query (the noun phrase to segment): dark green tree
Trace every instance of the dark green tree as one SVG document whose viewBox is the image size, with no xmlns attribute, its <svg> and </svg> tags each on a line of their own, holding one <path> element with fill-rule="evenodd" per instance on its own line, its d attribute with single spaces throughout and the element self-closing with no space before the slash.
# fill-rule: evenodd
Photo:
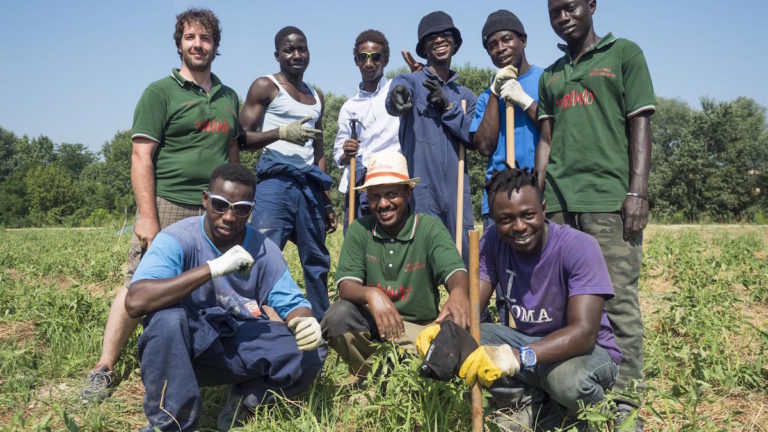
<svg viewBox="0 0 768 432">
<path fill-rule="evenodd" d="M 57 163 L 66 168 L 74 175 L 79 175 L 82 170 L 89 164 L 97 160 L 97 156 L 86 148 L 83 144 L 75 144 L 63 143 L 56 147 L 55 154 L 55 158 Z"/>
<path fill-rule="evenodd" d="M 0 128 L 0 183 L 13 172 L 14 168 L 13 164 L 16 148 L 16 141 L 18 139 L 14 133 L 1 127 Z"/>
</svg>

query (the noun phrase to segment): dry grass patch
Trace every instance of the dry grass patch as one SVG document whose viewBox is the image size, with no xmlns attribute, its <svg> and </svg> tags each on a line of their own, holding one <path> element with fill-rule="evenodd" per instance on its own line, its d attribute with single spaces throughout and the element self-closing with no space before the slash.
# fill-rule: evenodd
<svg viewBox="0 0 768 432">
<path fill-rule="evenodd" d="M 12 322 L 0 321 L 0 342 L 13 341 L 20 342 L 34 339 L 36 327 L 33 323 L 25 322 Z"/>
</svg>

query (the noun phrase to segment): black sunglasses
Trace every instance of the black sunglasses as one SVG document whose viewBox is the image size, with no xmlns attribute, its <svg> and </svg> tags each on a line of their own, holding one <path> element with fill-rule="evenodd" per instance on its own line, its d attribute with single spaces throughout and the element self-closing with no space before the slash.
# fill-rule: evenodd
<svg viewBox="0 0 768 432">
<path fill-rule="evenodd" d="M 454 34 L 452 30 L 445 30 L 445 31 L 429 34 L 427 37 L 428 40 L 433 41 L 439 37 L 446 39 L 451 38 L 449 39 L 454 40 Z"/>
<path fill-rule="evenodd" d="M 211 205 L 211 210 L 216 213 L 223 214 L 231 209 L 236 216 L 241 217 L 245 217 L 249 215 L 253 209 L 254 203 L 253 201 L 240 201 L 233 203 L 229 202 L 228 200 L 221 196 L 208 193 L 209 201 Z"/>
<path fill-rule="evenodd" d="M 358 63 L 363 64 L 370 58 L 373 63 L 377 63 L 383 60 L 383 56 L 382 53 L 359 52 L 355 56 L 355 58 Z"/>
</svg>

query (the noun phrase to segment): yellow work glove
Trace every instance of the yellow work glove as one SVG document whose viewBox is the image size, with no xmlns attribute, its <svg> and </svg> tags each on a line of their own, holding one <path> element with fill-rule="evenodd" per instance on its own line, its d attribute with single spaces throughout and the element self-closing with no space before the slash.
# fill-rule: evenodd
<svg viewBox="0 0 768 432">
<path fill-rule="evenodd" d="M 477 379 L 483 387 L 487 387 L 502 376 L 510 376 L 519 371 L 520 367 L 519 362 L 513 353 L 511 346 L 507 345 L 493 346 L 486 345 L 479 347 L 468 356 L 462 365 L 459 371 L 459 377 L 463 379 L 468 386 L 472 386 Z"/>
<path fill-rule="evenodd" d="M 441 331 L 441 326 L 438 324 L 433 324 L 428 326 L 418 334 L 416 341 L 417 350 L 421 358 L 424 358 L 432 342 L 437 335 Z"/>
<path fill-rule="evenodd" d="M 282 140 L 301 145 L 305 143 L 310 139 L 314 139 L 318 135 L 322 134 L 322 130 L 301 126 L 305 123 L 311 120 L 312 116 L 304 116 L 301 120 L 297 120 L 281 126 L 279 128 L 279 138 Z"/>
<path fill-rule="evenodd" d="M 500 95 L 502 87 L 506 82 L 512 79 L 516 79 L 518 76 L 518 71 L 516 67 L 512 65 L 510 65 L 503 68 L 499 69 L 495 75 L 491 84 L 490 89 L 492 94 L 498 97 Z"/>
</svg>

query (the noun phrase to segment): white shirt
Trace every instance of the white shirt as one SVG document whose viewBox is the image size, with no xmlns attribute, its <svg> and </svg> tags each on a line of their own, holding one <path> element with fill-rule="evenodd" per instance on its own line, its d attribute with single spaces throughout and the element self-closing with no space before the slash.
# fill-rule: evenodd
<svg viewBox="0 0 768 432">
<path fill-rule="evenodd" d="M 304 104 L 294 99 L 272 75 L 266 75 L 277 87 L 279 92 L 266 109 L 261 127 L 261 131 L 269 131 L 294 121 L 299 120 L 306 116 L 310 116 L 311 120 L 304 124 L 304 127 L 314 128 L 322 110 L 322 105 L 319 97 L 313 86 L 304 83 L 310 90 L 315 100 L 315 104 Z M 312 165 L 314 161 L 314 143 L 312 138 L 302 145 L 282 140 L 278 140 L 266 146 L 263 154 L 272 158 L 284 164 L 301 168 Z"/>
<path fill-rule="evenodd" d="M 385 150 L 392 150 L 401 151 L 399 139 L 399 117 L 395 117 L 388 114 L 385 107 L 385 102 L 389 89 L 391 81 L 383 76 L 379 82 L 377 89 L 373 93 L 360 89 L 356 95 L 346 101 L 342 106 L 339 112 L 338 123 L 338 132 L 334 143 L 333 156 L 338 167 L 344 169 L 339 185 L 339 191 L 346 193 L 349 191 L 349 165 L 341 165 L 341 159 L 344 153 L 343 147 L 344 141 L 350 137 L 351 130 L 349 120 L 354 119 L 359 120 L 358 128 L 358 138 L 360 145 L 356 158 L 358 166 L 362 163 L 366 168 L 372 155 Z"/>
</svg>

